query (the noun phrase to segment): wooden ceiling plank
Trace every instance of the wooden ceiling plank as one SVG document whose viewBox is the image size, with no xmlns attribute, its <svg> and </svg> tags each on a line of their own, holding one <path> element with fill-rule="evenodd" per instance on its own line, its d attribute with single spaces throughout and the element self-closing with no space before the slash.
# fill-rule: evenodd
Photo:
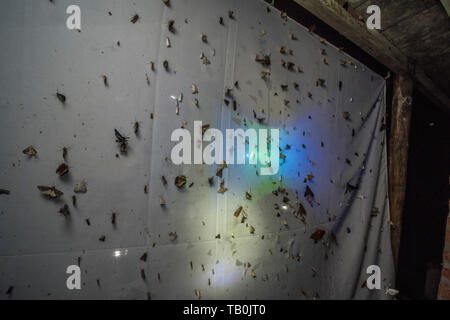
<svg viewBox="0 0 450 320">
<path fill-rule="evenodd" d="M 396 73 L 405 72 L 411 72 L 411 67 L 409 62 L 409 58 L 405 55 L 379 32 L 375 30 L 368 30 L 364 23 L 356 19 L 342 7 L 339 3 L 334 0 L 294 0 L 300 5 L 306 9 L 339 32 L 348 39 L 353 42 L 377 60 Z M 416 65 L 412 75 L 418 84 L 419 89 L 429 96 L 435 102 L 448 111 L 450 110 L 450 98 L 441 91 L 418 65 Z"/>
<path fill-rule="evenodd" d="M 440 7 L 438 3 L 414 16 L 413 20 L 404 20 L 397 23 L 388 30 L 383 29 L 382 33 L 385 35 L 389 33 L 389 37 L 393 39 L 396 45 L 399 49 L 407 47 L 409 43 L 419 41 L 426 42 L 439 37 L 448 30 L 450 30 L 447 18 Z M 416 23 L 411 23 L 411 21 L 416 21 Z"/>
<path fill-rule="evenodd" d="M 366 16 L 366 8 L 370 5 L 377 5 L 381 8 L 382 28 L 382 32 L 383 32 L 396 25 L 402 21 L 410 19 L 425 10 L 432 6 L 439 5 L 435 0 L 418 0 L 414 1 L 408 0 L 373 0 L 367 3 L 363 3 L 358 7 L 350 13 L 354 13 L 354 17 L 357 18 L 360 16 Z"/>
</svg>

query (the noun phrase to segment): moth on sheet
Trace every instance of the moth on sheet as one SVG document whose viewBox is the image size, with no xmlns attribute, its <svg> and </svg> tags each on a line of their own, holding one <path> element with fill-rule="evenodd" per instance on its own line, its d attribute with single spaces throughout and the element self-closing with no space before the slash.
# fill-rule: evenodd
<svg viewBox="0 0 450 320">
<path fill-rule="evenodd" d="M 61 177 L 65 175 L 69 172 L 69 166 L 67 164 L 63 163 L 60 165 L 59 165 L 55 172 Z"/>
<path fill-rule="evenodd" d="M 181 188 L 185 186 L 187 182 L 187 180 L 186 176 L 182 175 L 180 175 L 176 177 L 174 183 L 178 188 Z"/>
<path fill-rule="evenodd" d="M 346 120 L 350 120 L 350 112 L 343 112 L 343 118 Z"/>
<path fill-rule="evenodd" d="M 22 151 L 22 153 L 29 156 L 30 157 L 36 157 L 37 155 L 37 150 L 31 145 L 29 146 Z"/>
<path fill-rule="evenodd" d="M 227 191 L 229 191 L 227 190 L 229 189 L 224 187 L 225 181 L 226 180 L 222 180 L 220 184 L 220 187 L 218 191 L 217 192 L 217 193 L 222 194 L 223 194 Z"/>
<path fill-rule="evenodd" d="M 74 190 L 75 193 L 86 193 L 87 191 L 87 184 L 85 180 L 82 180 L 75 185 Z"/>
<path fill-rule="evenodd" d="M 253 114 L 254 118 L 259 122 L 257 123 L 261 123 L 265 121 L 265 118 L 261 117 L 258 117 L 255 111 L 256 110 L 253 110 Z"/>
<path fill-rule="evenodd" d="M 169 31 L 173 33 L 175 32 L 174 23 L 176 22 L 173 20 L 169 20 L 167 24 L 168 28 Z"/>
<path fill-rule="evenodd" d="M 234 213 L 234 217 L 237 218 L 238 218 L 243 208 L 241 205 L 239 208 L 238 207 Z"/>
<path fill-rule="evenodd" d="M 164 60 L 163 65 L 164 68 L 167 72 L 169 69 L 169 62 L 166 60 Z"/>
<path fill-rule="evenodd" d="M 262 57 L 261 57 L 257 54 L 255 58 L 255 61 L 266 67 L 271 65 L 271 61 L 270 56 L 266 55 L 265 55 Z"/>
<path fill-rule="evenodd" d="M 350 193 L 354 191 L 358 190 L 358 186 L 355 186 L 349 183 L 347 183 L 345 193 L 346 194 L 350 192 Z"/>
<path fill-rule="evenodd" d="M 195 288 L 194 292 L 197 299 L 200 299 L 201 297 L 200 290 L 196 289 Z"/>
<path fill-rule="evenodd" d="M 135 14 L 130 20 L 131 23 L 135 24 L 139 19 L 140 18 L 138 14 Z"/>
<path fill-rule="evenodd" d="M 228 167 L 225 161 L 223 161 L 222 164 L 220 164 L 216 172 L 216 176 L 222 178 L 224 168 L 228 168 Z"/>
<path fill-rule="evenodd" d="M 316 81 L 316 85 L 317 87 L 321 86 L 319 87 L 324 87 L 325 85 L 325 80 L 320 78 Z"/>
<path fill-rule="evenodd" d="M 314 199 L 314 194 L 308 185 L 307 187 L 306 185 L 306 189 L 304 195 L 304 196 L 307 200 L 308 202 L 312 202 Z"/>
<path fill-rule="evenodd" d="M 58 92 L 56 94 L 57 99 L 63 104 L 67 103 L 66 102 L 66 97 L 65 95 Z"/>
<path fill-rule="evenodd" d="M 202 127 L 202 137 L 209 128 L 210 130 L 210 125 L 208 124 L 204 125 Z"/>
<path fill-rule="evenodd" d="M 108 78 L 106 75 L 102 75 L 104 85 L 106 86 L 104 87 L 109 87 Z"/>
<path fill-rule="evenodd" d="M 136 135 L 137 135 L 138 137 L 140 128 L 140 123 L 138 121 L 135 121 L 134 125 L 133 123 L 133 130 L 135 134 Z"/>
<path fill-rule="evenodd" d="M 68 152 L 70 148 L 65 146 L 62 147 L 57 150 L 62 152 L 62 157 L 64 160 L 68 160 L 67 159 Z"/>
<path fill-rule="evenodd" d="M 61 208 L 60 208 L 58 212 L 63 215 L 63 216 L 67 218 L 68 217 L 70 216 L 70 212 L 69 208 L 67 204 L 63 204 L 65 205 Z"/>
<path fill-rule="evenodd" d="M 116 142 L 120 144 L 120 152 L 124 154 L 127 153 L 128 149 L 128 140 L 129 138 L 124 136 L 116 129 L 114 129 L 115 136 L 116 138 Z"/>
<path fill-rule="evenodd" d="M 202 61 L 203 65 L 209 65 L 210 63 L 210 61 L 204 53 L 202 51 L 200 58 Z"/>
<path fill-rule="evenodd" d="M 318 229 L 309 237 L 315 241 L 315 243 L 316 243 L 322 239 L 325 234 L 325 231 L 321 229 Z"/>
<path fill-rule="evenodd" d="M 175 232 L 170 232 L 169 235 L 169 237 L 171 241 L 175 241 L 177 238 L 177 233 Z"/>
<path fill-rule="evenodd" d="M 117 215 L 115 212 L 112 212 L 111 217 L 111 223 L 114 227 L 116 225 L 116 221 Z"/>
<path fill-rule="evenodd" d="M 63 192 L 57 189 L 53 186 L 52 187 L 44 186 L 37 186 L 37 187 L 41 193 L 41 194 L 53 199 L 57 199 L 58 198 L 64 194 Z"/>
</svg>

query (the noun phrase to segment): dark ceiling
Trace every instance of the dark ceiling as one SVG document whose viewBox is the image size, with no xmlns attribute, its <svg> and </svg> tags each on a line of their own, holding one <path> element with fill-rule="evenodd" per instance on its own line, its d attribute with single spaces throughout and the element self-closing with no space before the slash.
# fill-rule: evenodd
<svg viewBox="0 0 450 320">
<path fill-rule="evenodd" d="M 441 1 L 437 0 L 340 0 L 337 1 L 343 5 L 348 2 L 348 10 L 354 17 L 367 17 L 366 10 L 369 5 L 378 5 L 381 10 L 382 29 L 380 30 L 383 35 L 406 56 L 423 69 L 432 80 L 439 87 L 450 97 L 450 19 Z"/>
</svg>

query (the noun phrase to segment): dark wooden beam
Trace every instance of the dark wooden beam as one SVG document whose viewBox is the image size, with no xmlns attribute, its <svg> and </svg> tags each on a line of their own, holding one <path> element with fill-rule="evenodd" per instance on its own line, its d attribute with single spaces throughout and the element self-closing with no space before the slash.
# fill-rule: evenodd
<svg viewBox="0 0 450 320">
<path fill-rule="evenodd" d="M 391 238 L 395 267 L 398 267 L 400 244 L 403 211 L 404 207 L 406 187 L 408 157 L 410 125 L 413 91 L 413 82 L 410 76 L 405 74 L 397 74 L 394 83 L 394 87 L 392 107 L 391 129 L 389 143 L 389 156 L 388 161 L 389 183 L 389 193 L 391 226 Z"/>
<path fill-rule="evenodd" d="M 411 59 L 386 38 L 380 31 L 367 29 L 365 21 L 360 21 L 345 10 L 339 2 L 335 0 L 294 0 L 300 5 L 339 32 L 348 39 L 353 42 L 375 59 L 396 73 L 404 73 L 409 72 L 413 80 L 417 83 L 417 87 L 436 104 L 448 112 L 450 109 L 450 99 L 428 76 L 419 65 L 411 66 Z"/>
</svg>

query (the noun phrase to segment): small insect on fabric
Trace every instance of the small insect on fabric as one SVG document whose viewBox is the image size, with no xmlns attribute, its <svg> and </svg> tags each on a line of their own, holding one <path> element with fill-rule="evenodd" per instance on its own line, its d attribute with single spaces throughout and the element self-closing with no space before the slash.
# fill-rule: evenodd
<svg viewBox="0 0 450 320">
<path fill-rule="evenodd" d="M 173 20 L 169 20 L 167 24 L 168 28 L 168 30 L 172 33 L 176 32 L 175 31 L 175 28 L 174 27 L 175 21 Z"/>
<path fill-rule="evenodd" d="M 222 180 L 220 184 L 220 187 L 218 191 L 217 192 L 217 193 L 222 194 L 224 194 L 227 190 L 228 192 L 228 188 L 224 187 L 225 181 L 226 180 Z"/>
<path fill-rule="evenodd" d="M 222 178 L 223 170 L 228 167 L 225 161 L 223 161 L 223 163 L 219 165 L 219 166 L 216 172 L 216 176 Z"/>
<path fill-rule="evenodd" d="M 178 237 L 176 232 L 170 232 L 169 235 L 169 237 L 171 241 L 175 241 L 177 238 Z"/>
<path fill-rule="evenodd" d="M 343 118 L 346 120 L 350 120 L 350 113 L 348 112 L 343 112 Z"/>
<path fill-rule="evenodd" d="M 65 175 L 69 172 L 69 168 L 67 164 L 63 163 L 56 169 L 56 173 L 61 177 Z"/>
<path fill-rule="evenodd" d="M 32 146 L 30 146 L 28 147 L 22 151 L 23 153 L 24 154 L 29 156 L 30 157 L 36 157 L 37 155 L 37 150 Z"/>
<path fill-rule="evenodd" d="M 178 188 L 182 188 L 183 187 L 186 185 L 187 180 L 186 176 L 182 175 L 175 177 L 175 184 Z"/>
<path fill-rule="evenodd" d="M 115 212 L 112 212 L 111 217 L 111 223 L 114 227 L 116 225 L 116 221 L 117 215 Z"/>
<path fill-rule="evenodd" d="M 114 129 L 116 140 L 116 142 L 120 144 L 120 152 L 124 154 L 127 153 L 128 147 L 128 140 L 129 138 L 124 136 L 116 129 Z"/>
<path fill-rule="evenodd" d="M 63 195 L 64 193 L 53 186 L 52 187 L 44 186 L 39 186 L 36 188 L 38 188 L 42 195 L 44 195 L 52 199 L 56 199 Z"/>
<path fill-rule="evenodd" d="M 67 218 L 68 216 L 69 218 L 70 214 L 69 206 L 66 204 L 65 203 L 63 207 L 59 209 L 59 213 L 63 215 L 63 216 Z"/>
<path fill-rule="evenodd" d="M 321 229 L 318 229 L 309 237 L 315 241 L 315 243 L 316 243 L 322 239 L 325 234 L 325 231 Z"/>
<path fill-rule="evenodd" d="M 325 85 L 325 80 L 320 78 L 316 81 L 316 86 L 319 87 L 324 87 Z"/>
<path fill-rule="evenodd" d="M 208 124 L 204 125 L 202 127 L 202 137 L 209 128 L 210 130 L 210 125 Z"/>
<path fill-rule="evenodd" d="M 66 103 L 66 97 L 65 95 L 58 92 L 57 91 L 56 96 L 61 103 L 64 104 Z"/>
<path fill-rule="evenodd" d="M 105 87 L 109 87 L 108 78 L 106 75 L 102 75 L 103 82 L 105 86 Z"/>
<path fill-rule="evenodd" d="M 65 160 L 67 160 L 68 153 L 69 149 L 69 147 L 62 146 L 64 147 L 61 148 L 57 150 L 62 152 L 62 158 Z"/>
<path fill-rule="evenodd" d="M 75 193 L 87 193 L 87 184 L 85 180 L 82 180 L 75 185 L 74 190 Z"/>
<path fill-rule="evenodd" d="M 262 57 L 261 58 L 258 54 L 257 56 L 256 54 L 255 61 L 263 65 L 264 66 L 270 66 L 271 62 L 270 56 L 266 55 Z"/>
<path fill-rule="evenodd" d="M 234 213 L 234 217 L 237 218 L 238 218 L 243 208 L 241 205 Z"/>
<path fill-rule="evenodd" d="M 131 22 L 134 24 L 138 21 L 140 17 L 138 16 L 140 15 L 136 14 L 130 19 L 130 23 Z"/>
<path fill-rule="evenodd" d="M 135 121 L 134 125 L 133 126 L 133 130 L 136 136 L 138 136 L 139 135 L 140 125 L 138 121 Z"/>
</svg>

